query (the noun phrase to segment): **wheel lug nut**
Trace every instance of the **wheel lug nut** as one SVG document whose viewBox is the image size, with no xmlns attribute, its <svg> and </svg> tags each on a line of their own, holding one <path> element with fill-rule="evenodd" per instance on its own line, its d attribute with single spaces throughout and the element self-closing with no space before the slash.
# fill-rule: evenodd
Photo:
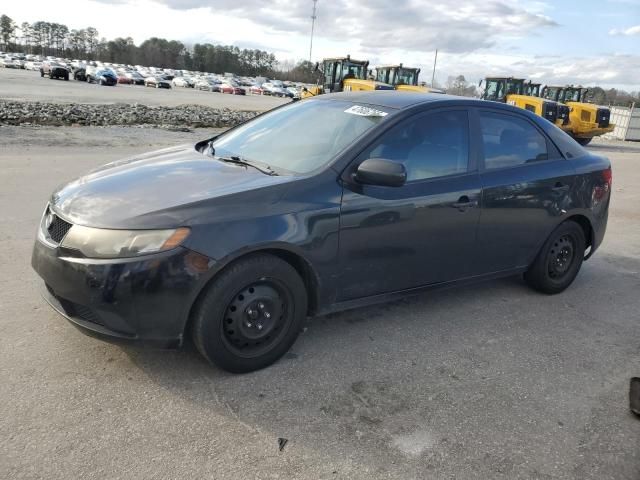
<svg viewBox="0 0 640 480">
<path fill-rule="evenodd" d="M 263 303 L 259 303 L 258 306 L 261 310 L 262 309 L 264 308 L 264 304 Z"/>
<path fill-rule="evenodd" d="M 262 330 L 263 326 L 261 324 L 257 324 L 257 328 L 258 330 Z"/>
<path fill-rule="evenodd" d="M 263 315 L 266 319 L 269 319 L 271 316 L 272 315 L 268 312 L 264 312 Z"/>
</svg>

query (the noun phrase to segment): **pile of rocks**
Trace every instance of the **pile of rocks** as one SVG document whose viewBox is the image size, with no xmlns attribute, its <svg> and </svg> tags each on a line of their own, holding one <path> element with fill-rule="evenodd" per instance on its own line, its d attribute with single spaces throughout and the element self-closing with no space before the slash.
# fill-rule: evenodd
<svg viewBox="0 0 640 480">
<path fill-rule="evenodd" d="M 157 106 L 148 106 L 137 104 L 61 104 L 55 103 L 10 101 L 0 100 L 0 124 L 11 125 L 39 125 L 60 126 L 77 125 L 100 126 L 125 125 L 156 125 L 180 127 L 231 127 L 256 116 L 259 112 L 219 109 L 197 105 L 183 105 L 175 107 Z"/>
</svg>

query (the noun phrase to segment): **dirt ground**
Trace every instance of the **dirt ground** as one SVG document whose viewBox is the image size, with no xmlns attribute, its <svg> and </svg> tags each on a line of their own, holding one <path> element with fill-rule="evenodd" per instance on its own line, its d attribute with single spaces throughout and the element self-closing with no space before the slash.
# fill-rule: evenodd
<svg viewBox="0 0 640 480">
<path fill-rule="evenodd" d="M 3 218 L 0 287 L 0 478 L 23 479 L 119 478 L 332 479 L 356 478 L 555 479 L 640 479 L 640 422 L 628 410 L 628 381 L 640 372 L 640 144 L 598 142 L 589 148 L 612 159 L 614 189 L 607 235 L 601 249 L 584 266 L 575 283 L 563 294 L 546 297 L 529 290 L 519 278 L 504 279 L 310 320 L 289 355 L 268 369 L 245 375 L 230 375 L 209 366 L 193 350 L 163 351 L 116 346 L 86 337 L 51 310 L 38 295 L 39 280 L 29 264 L 37 223 L 53 187 L 103 163 L 138 152 L 208 137 L 211 131 L 176 132 L 141 128 L 54 128 L 0 127 L 0 200 Z M 278 450 L 278 437 L 289 439 L 283 451 Z"/>
</svg>

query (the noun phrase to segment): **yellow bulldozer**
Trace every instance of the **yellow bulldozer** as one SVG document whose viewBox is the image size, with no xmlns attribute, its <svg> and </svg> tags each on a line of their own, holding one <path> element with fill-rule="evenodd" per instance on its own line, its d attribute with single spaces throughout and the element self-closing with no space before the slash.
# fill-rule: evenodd
<svg viewBox="0 0 640 480">
<path fill-rule="evenodd" d="M 376 73 L 375 80 L 387 84 L 394 86 L 396 90 L 429 93 L 444 93 L 444 91 L 439 89 L 427 87 L 418 83 L 418 77 L 420 72 L 420 68 L 404 67 L 403 64 L 376 67 Z"/>
<path fill-rule="evenodd" d="M 349 55 L 345 57 L 331 58 L 324 59 L 321 63 L 316 64 L 316 70 L 321 73 L 322 83 L 315 86 L 303 89 L 301 98 L 306 98 L 324 93 L 330 93 L 346 91 L 379 90 L 394 90 L 393 86 L 385 83 L 369 79 L 368 76 L 368 70 L 369 62 L 359 60 L 351 59 Z"/>
<path fill-rule="evenodd" d="M 508 77 L 489 77 L 484 80 L 485 86 L 482 96 L 483 100 L 496 101 L 510 104 L 523 109 L 528 110 L 537 115 L 541 116 L 566 131 L 570 131 L 570 126 L 569 109 L 555 101 L 542 98 L 535 94 L 540 92 L 540 84 L 535 84 L 531 82 L 527 82 L 523 79 Z M 482 80 L 479 85 L 482 86 Z"/>
<path fill-rule="evenodd" d="M 566 105 L 570 111 L 570 121 L 571 129 L 570 133 L 579 144 L 586 145 L 595 137 L 614 131 L 615 125 L 610 123 L 610 118 L 611 112 L 609 108 L 598 106 L 587 102 L 587 97 L 589 89 L 583 87 L 565 86 L 545 86 L 541 92 L 541 97 L 545 99 L 556 101 Z"/>
</svg>

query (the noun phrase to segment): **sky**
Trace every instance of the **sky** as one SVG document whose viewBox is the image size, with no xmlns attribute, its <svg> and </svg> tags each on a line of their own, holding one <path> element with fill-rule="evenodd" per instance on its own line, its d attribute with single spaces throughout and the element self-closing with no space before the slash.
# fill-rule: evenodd
<svg viewBox="0 0 640 480">
<path fill-rule="evenodd" d="M 464 75 L 470 83 L 486 76 L 505 75 L 530 78 L 546 84 L 565 83 L 600 86 L 636 91 L 640 90 L 640 0 L 565 0 L 553 2 L 509 0 L 318 0 L 312 60 L 318 61 L 325 57 L 349 55 L 353 58 L 370 60 L 371 66 L 398 63 L 422 68 L 421 79 L 430 82 L 435 52 L 438 48 L 436 80 L 443 85 L 448 76 Z M 258 48 L 274 52 L 280 61 L 308 59 L 313 0 L 9 0 L 0 5 L 0 14 L 7 14 L 18 23 L 42 20 L 63 23 L 71 29 L 93 26 L 107 39 L 131 36 L 137 44 L 151 36 L 180 40 L 188 44 L 208 42 L 237 45 L 244 48 Z"/>
</svg>

